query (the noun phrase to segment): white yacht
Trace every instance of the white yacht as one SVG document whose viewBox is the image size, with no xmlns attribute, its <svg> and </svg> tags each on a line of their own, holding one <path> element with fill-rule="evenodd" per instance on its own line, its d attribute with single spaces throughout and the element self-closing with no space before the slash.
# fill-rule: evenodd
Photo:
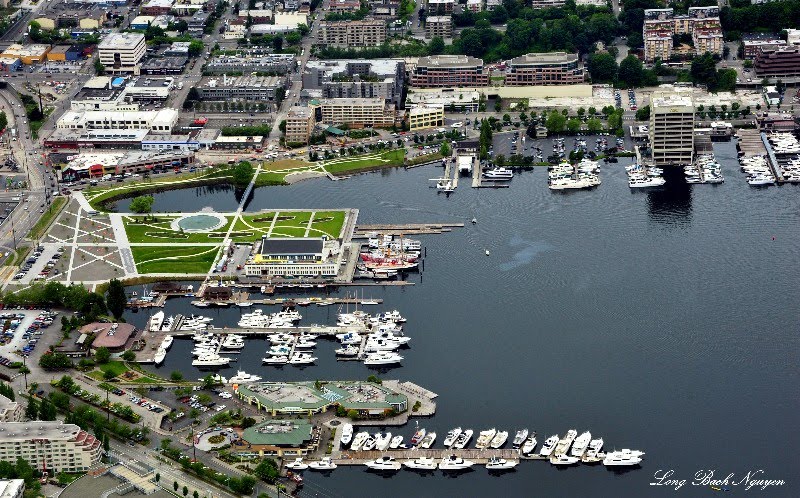
<svg viewBox="0 0 800 498">
<path fill-rule="evenodd" d="M 498 449 L 502 447 L 506 442 L 508 438 L 508 431 L 498 431 L 489 444 L 490 448 Z"/>
<path fill-rule="evenodd" d="M 464 459 L 455 455 L 449 455 L 442 460 L 439 464 L 439 469 L 444 470 L 464 470 L 468 469 L 474 465 L 474 462 Z"/>
<path fill-rule="evenodd" d="M 227 349 L 241 349 L 245 346 L 244 340 L 244 336 L 235 334 L 228 334 L 221 343 L 221 347 Z"/>
<path fill-rule="evenodd" d="M 282 333 L 277 334 L 273 334 L 268 336 L 269 341 L 273 344 L 289 344 L 293 342 L 295 338 L 292 334 Z"/>
<path fill-rule="evenodd" d="M 397 353 L 387 352 L 378 352 L 374 353 L 367 354 L 367 355 L 363 363 L 368 366 L 387 365 L 399 363 L 405 358 Z"/>
<path fill-rule="evenodd" d="M 585 461 L 595 462 L 600 460 L 600 450 L 602 449 L 604 442 L 602 438 L 598 438 L 591 441 L 585 454 L 582 459 Z"/>
<path fill-rule="evenodd" d="M 550 456 L 550 464 L 561 466 L 572 465 L 580 461 L 578 457 L 569 456 L 565 454 L 561 454 L 557 455 Z"/>
<path fill-rule="evenodd" d="M 365 465 L 369 468 L 373 470 L 390 471 L 396 471 L 401 469 L 401 464 L 392 457 L 390 456 L 383 456 L 375 460 L 366 462 Z"/>
<path fill-rule="evenodd" d="M 534 435 L 530 437 L 528 437 L 522 446 L 521 450 L 523 454 L 530 454 L 534 451 L 537 444 L 537 441 Z"/>
<path fill-rule="evenodd" d="M 369 438 L 369 432 L 363 431 L 358 433 L 354 437 L 351 445 L 351 449 L 357 451 L 362 449 L 364 444 Z"/>
<path fill-rule="evenodd" d="M 666 182 L 664 178 L 660 177 L 646 176 L 648 177 L 632 177 L 629 181 L 629 188 L 639 188 L 656 187 L 663 186 Z"/>
<path fill-rule="evenodd" d="M 313 357 L 311 354 L 305 353 L 294 353 L 289 359 L 288 363 L 294 365 L 306 365 L 314 363 L 317 359 L 317 357 Z"/>
<path fill-rule="evenodd" d="M 403 463 L 402 465 L 409 469 L 420 470 L 435 470 L 437 466 L 435 459 L 426 457 L 420 457 L 414 460 L 409 460 Z"/>
<path fill-rule="evenodd" d="M 159 311 L 152 315 L 150 321 L 149 331 L 155 332 L 160 330 L 162 326 L 164 321 L 165 315 L 163 311 Z"/>
<path fill-rule="evenodd" d="M 548 456 L 552 454 L 555 448 L 559 441 L 559 435 L 554 435 L 545 440 L 539 455 L 544 456 Z"/>
<path fill-rule="evenodd" d="M 490 180 L 503 180 L 501 181 L 511 180 L 513 177 L 513 171 L 502 167 L 498 167 L 487 171 L 482 174 L 483 178 Z"/>
<path fill-rule="evenodd" d="M 393 351 L 399 348 L 401 344 L 399 342 L 387 340 L 379 339 L 373 339 L 369 338 L 366 342 L 364 349 L 365 352 L 369 353 L 387 351 Z"/>
<path fill-rule="evenodd" d="M 571 456 L 582 457 L 586 451 L 591 440 L 591 434 L 588 430 L 578 436 L 575 440 L 572 446 L 571 452 Z"/>
<path fill-rule="evenodd" d="M 336 338 L 340 340 L 342 345 L 357 345 L 361 343 L 362 337 L 358 333 L 354 332 L 347 332 L 349 333 L 337 334 Z"/>
<path fill-rule="evenodd" d="M 294 470 L 304 470 L 309 468 L 309 465 L 303 462 L 303 458 L 298 456 L 295 460 L 285 464 L 285 467 Z"/>
<path fill-rule="evenodd" d="M 480 432 L 475 447 L 478 449 L 486 449 L 489 445 L 497 433 L 497 429 L 493 428 L 492 429 Z"/>
<path fill-rule="evenodd" d="M 391 312 L 385 312 L 380 314 L 375 317 L 378 321 L 385 322 L 403 323 L 408 320 L 400 314 L 398 310 L 392 310 Z M 416 250 L 420 249 L 419 241 L 417 241 Z M 405 242 L 409 242 L 409 239 L 404 239 L 404 246 Z M 415 249 L 412 246 L 411 249 Z"/>
<path fill-rule="evenodd" d="M 252 383 L 260 381 L 262 377 L 255 375 L 249 374 L 242 370 L 238 370 L 236 375 L 227 380 L 230 383 Z"/>
<path fill-rule="evenodd" d="M 167 352 L 163 347 L 159 347 L 157 351 L 154 356 L 154 362 L 156 366 L 162 364 L 166 356 Z"/>
<path fill-rule="evenodd" d="M 564 438 L 560 440 L 556 446 L 554 453 L 559 454 L 566 454 L 573 442 L 577 436 L 577 431 L 571 428 L 567 433 Z"/>
<path fill-rule="evenodd" d="M 341 429 L 341 436 L 340 440 L 341 444 L 345 446 L 349 444 L 352 440 L 353 436 L 353 425 L 349 423 L 343 423 Z"/>
<path fill-rule="evenodd" d="M 288 363 L 290 357 L 286 356 L 271 356 L 262 358 L 262 363 L 272 365 L 282 365 Z"/>
<path fill-rule="evenodd" d="M 325 456 L 319 461 L 312 462 L 308 464 L 309 469 L 316 470 L 332 470 L 337 468 L 337 465 L 330 459 L 332 458 Z"/>
<path fill-rule="evenodd" d="M 365 451 L 369 451 L 374 449 L 377 442 L 374 436 L 373 435 L 369 435 L 366 440 L 363 444 L 362 449 Z"/>
<path fill-rule="evenodd" d="M 431 431 L 425 435 L 425 436 L 419 444 L 419 448 L 427 449 L 431 447 L 434 443 L 437 436 L 436 432 Z"/>
<path fill-rule="evenodd" d="M 390 432 L 376 434 L 375 439 L 376 441 L 375 448 L 380 451 L 384 451 L 389 448 L 392 436 Z"/>
<path fill-rule="evenodd" d="M 462 431 L 461 427 L 457 427 L 449 431 L 443 442 L 445 447 L 449 448 L 456 442 L 457 438 L 461 435 Z"/>
<path fill-rule="evenodd" d="M 162 348 L 168 351 L 171 347 L 174 341 L 174 337 L 171 335 L 167 335 L 162 342 L 161 347 Z"/>
<path fill-rule="evenodd" d="M 458 449 L 462 449 L 466 447 L 469 443 L 473 435 L 473 431 L 470 429 L 466 429 L 458 436 L 452 446 L 453 448 Z"/>
<path fill-rule="evenodd" d="M 507 460 L 497 457 L 492 456 L 489 460 L 485 466 L 486 469 L 491 470 L 509 470 L 514 468 L 518 465 L 518 461 L 511 460 Z"/>
<path fill-rule="evenodd" d="M 359 349 L 358 347 L 351 345 L 340 348 L 335 350 L 336 355 L 341 356 L 354 356 L 358 355 Z"/>
<path fill-rule="evenodd" d="M 201 356 L 194 360 L 191 365 L 199 367 L 219 367 L 226 366 L 231 360 L 230 358 L 224 357 L 215 354 L 211 354 L 206 356 Z"/>
<path fill-rule="evenodd" d="M 403 436 L 399 435 L 395 436 L 394 436 L 390 442 L 389 448 L 392 449 L 396 449 L 400 448 L 403 442 Z"/>
<path fill-rule="evenodd" d="M 512 444 L 515 449 L 519 448 L 525 441 L 529 433 L 529 429 L 525 428 L 517 431 L 513 440 Z"/>
<path fill-rule="evenodd" d="M 303 340 L 298 340 L 295 344 L 295 349 L 313 349 L 317 344 L 315 341 Z"/>
<path fill-rule="evenodd" d="M 284 345 L 276 345 L 267 350 L 266 353 L 271 356 L 288 356 L 291 352 L 291 347 Z"/>
<path fill-rule="evenodd" d="M 603 464 L 606 466 L 631 466 L 641 464 L 643 452 L 624 450 L 618 451 L 608 452 L 603 460 Z"/>
</svg>

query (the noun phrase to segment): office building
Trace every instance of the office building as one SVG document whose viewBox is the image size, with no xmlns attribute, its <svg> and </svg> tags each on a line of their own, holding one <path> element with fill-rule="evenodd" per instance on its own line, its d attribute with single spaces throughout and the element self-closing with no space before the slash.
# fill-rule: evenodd
<svg viewBox="0 0 800 498">
<path fill-rule="evenodd" d="M 374 98 L 379 97 L 399 108 L 402 101 L 405 75 L 405 62 L 401 59 L 374 59 L 372 60 L 326 60 L 308 61 L 302 76 L 303 92 L 308 96 L 319 98 Z"/>
<path fill-rule="evenodd" d="M 444 105 L 423 105 L 409 109 L 409 127 L 410 131 L 414 131 L 431 128 L 435 128 L 444 126 Z"/>
<path fill-rule="evenodd" d="M 586 74 L 577 54 L 561 52 L 553 52 L 549 53 L 530 53 L 511 59 L 505 82 L 507 86 L 541 85 L 555 85 L 578 84 L 584 82 Z"/>
<path fill-rule="evenodd" d="M 753 60 L 762 49 L 772 50 L 787 44 L 785 40 L 781 39 L 778 35 L 770 33 L 750 33 L 742 35 L 742 56 L 744 59 Z"/>
<path fill-rule="evenodd" d="M 233 72 L 241 72 L 242 74 L 263 73 L 281 75 L 293 72 L 297 65 L 295 54 L 264 54 L 254 51 L 244 51 L 234 55 L 219 55 L 214 57 L 209 61 L 204 69 L 204 74 L 221 74 Z"/>
<path fill-rule="evenodd" d="M 306 107 L 298 107 L 296 106 L 291 108 L 287 114 L 285 133 L 285 143 L 290 144 L 307 144 L 315 126 L 315 120 L 313 111 Z"/>
<path fill-rule="evenodd" d="M 766 78 L 784 78 L 800 76 L 800 46 L 794 45 L 767 50 L 765 49 L 760 51 L 754 60 L 754 66 L 755 72 L 759 77 Z"/>
<path fill-rule="evenodd" d="M 363 19 L 365 20 L 342 21 L 320 21 L 317 41 L 317 45 L 343 48 L 354 48 L 375 47 L 386 42 L 387 30 L 385 21 L 377 19 Z"/>
<path fill-rule="evenodd" d="M 656 93 L 652 96 L 651 107 L 650 126 L 649 130 L 652 155 L 653 160 L 657 166 L 688 165 L 692 164 L 694 145 L 694 126 L 695 112 L 694 105 L 689 95 Z"/>
<path fill-rule="evenodd" d="M 429 38 L 437 37 L 446 38 L 452 38 L 453 34 L 453 26 L 452 17 L 448 15 L 443 16 L 431 16 L 426 18 L 425 23 L 426 37 Z"/>
<path fill-rule="evenodd" d="M 64 424 L 58 421 L 33 421 L 31 422 L 11 422 L 0 425 L 0 460 L 14 462 L 20 457 L 36 469 L 44 469 L 53 474 L 63 472 L 84 472 L 99 463 L 103 451 L 101 441 L 74 424 Z"/>
<path fill-rule="evenodd" d="M 178 113 L 177 109 L 166 108 L 156 111 L 67 111 L 57 121 L 56 128 L 61 129 L 91 130 L 96 129 L 146 129 L 158 133 L 170 133 L 177 123 Z"/>
<path fill-rule="evenodd" d="M 448 87 L 466 87 L 487 86 L 489 81 L 488 71 L 484 68 L 483 60 L 464 55 L 439 55 L 420 58 L 411 76 L 411 85 L 419 88 Z"/>
<path fill-rule="evenodd" d="M 146 44 L 144 34 L 140 33 L 111 33 L 104 38 L 98 45 L 98 54 L 100 61 L 105 67 L 106 71 L 113 73 L 131 73 L 138 74 L 140 69 L 140 64 L 146 53 Z"/>
<path fill-rule="evenodd" d="M 333 99 L 323 99 L 319 101 L 322 122 L 329 125 L 347 124 L 354 128 L 369 127 L 391 127 L 395 121 L 394 105 L 385 103 L 383 98 L 335 98 Z"/>
<path fill-rule="evenodd" d="M 200 85 L 196 87 L 201 101 L 241 101 L 276 102 L 277 89 L 286 87 L 286 79 L 278 76 L 243 76 L 229 77 L 225 75 L 221 77 L 214 77 L 206 80 Z"/>
</svg>

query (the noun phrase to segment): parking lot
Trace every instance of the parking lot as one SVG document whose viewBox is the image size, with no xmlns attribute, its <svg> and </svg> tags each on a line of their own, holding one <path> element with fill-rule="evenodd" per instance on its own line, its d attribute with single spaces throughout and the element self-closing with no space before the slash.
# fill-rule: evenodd
<svg viewBox="0 0 800 498">
<path fill-rule="evenodd" d="M 52 325 L 57 317 L 58 312 L 48 312 L 37 310 L 2 310 L 0 314 L 0 327 L 2 327 L 2 336 L 0 336 L 0 365 L 5 365 L 9 363 L 22 360 L 17 351 L 26 354 L 33 352 L 45 330 Z"/>
<path fill-rule="evenodd" d="M 23 284 L 27 284 L 33 281 L 43 280 L 52 274 L 58 274 L 59 270 L 54 268 L 64 253 L 64 247 L 47 244 L 47 246 L 39 245 L 36 249 L 20 267 L 20 271 L 14 276 L 14 280 Z"/>
</svg>

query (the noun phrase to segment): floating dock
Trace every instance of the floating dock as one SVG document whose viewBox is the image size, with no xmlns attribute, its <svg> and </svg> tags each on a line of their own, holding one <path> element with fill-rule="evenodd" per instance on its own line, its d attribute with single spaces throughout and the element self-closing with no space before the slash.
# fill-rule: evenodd
<svg viewBox="0 0 800 498">
<path fill-rule="evenodd" d="M 379 234 L 400 235 L 438 234 L 452 231 L 453 228 L 463 228 L 465 223 L 422 223 L 418 224 L 360 224 L 355 227 L 353 238 L 368 238 L 369 232 L 374 232 Z"/>
</svg>

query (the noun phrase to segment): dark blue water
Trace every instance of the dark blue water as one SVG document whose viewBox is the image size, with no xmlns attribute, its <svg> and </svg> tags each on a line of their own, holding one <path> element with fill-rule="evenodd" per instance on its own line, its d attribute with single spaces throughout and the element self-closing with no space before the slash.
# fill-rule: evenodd
<svg viewBox="0 0 800 498">
<path fill-rule="evenodd" d="M 339 182 L 314 180 L 287 187 L 257 189 L 247 209 L 357 207 L 363 223 L 465 222 L 465 228 L 423 238 L 428 250 L 424 272 L 412 278 L 418 285 L 404 288 L 366 288 L 365 297 L 383 298 L 387 303 L 370 311 L 396 308 L 409 319 L 404 329 L 413 339 L 402 366 L 380 375 L 411 380 L 439 394 L 437 416 L 419 423 L 443 435 L 450 427 L 515 429 L 527 426 L 543 438 L 572 428 L 605 438 L 606 449 L 637 448 L 647 452 L 642 467 L 621 473 L 584 465 L 559 470 L 544 462 L 523 462 L 515 473 L 494 477 L 481 468 L 455 479 L 402 472 L 388 480 L 358 468 L 340 469 L 328 476 L 306 473 L 305 496 L 478 496 L 501 492 L 514 496 L 703 496 L 714 492 L 709 486 L 691 486 L 694 473 L 712 468 L 719 476 L 735 473 L 737 482 L 749 471 L 764 470 L 760 478 L 786 479 L 785 486 L 748 493 L 800 497 L 798 466 L 792 454 L 800 445 L 796 423 L 800 400 L 798 366 L 800 218 L 797 186 L 753 189 L 738 170 L 733 144 L 720 144 L 715 149 L 727 182 L 721 185 L 685 186 L 671 177 L 664 191 L 630 191 L 622 165 L 603 165 L 601 186 L 592 191 L 553 193 L 546 188 L 546 170 L 517 174 L 509 190 L 471 189 L 466 182 L 449 198 L 428 187 L 440 171 L 430 167 L 374 173 Z M 304 369 L 261 367 L 266 342 L 249 345 L 227 374 L 241 368 L 271 380 L 362 379 L 374 372 L 356 362 L 336 363 L 331 342 L 317 347 L 318 365 Z M 195 210 L 206 205 L 233 211 L 237 201 L 232 190 L 197 189 L 156 195 L 155 210 Z M 240 310 L 194 310 L 186 300 L 169 300 L 166 312 L 212 314 L 218 326 L 235 324 Z M 178 340 L 160 371 L 180 369 L 191 379 L 202 375 L 188 364 L 190 344 Z M 676 476 L 689 481 L 679 491 L 648 485 L 660 469 L 674 469 Z M 304 323 L 333 323 L 337 307 L 303 308 Z M 140 325 L 148 317 L 141 313 L 128 317 Z M 732 492 L 745 493 L 743 486 L 731 486 Z M 399 429 L 408 438 L 414 427 Z"/>
</svg>

